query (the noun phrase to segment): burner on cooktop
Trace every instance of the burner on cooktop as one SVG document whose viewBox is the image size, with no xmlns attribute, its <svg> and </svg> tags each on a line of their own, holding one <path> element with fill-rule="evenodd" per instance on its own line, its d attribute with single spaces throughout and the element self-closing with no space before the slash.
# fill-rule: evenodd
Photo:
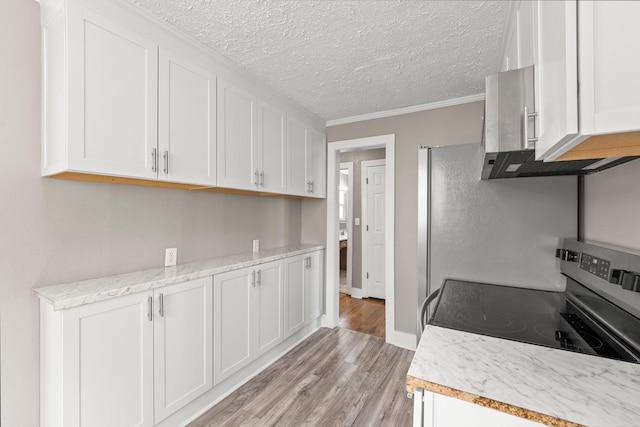
<svg viewBox="0 0 640 427">
<path fill-rule="evenodd" d="M 559 344 L 561 347 L 577 351 L 582 349 L 590 353 L 592 352 L 589 349 L 595 350 L 602 347 L 603 345 L 602 341 L 594 335 L 584 333 L 579 336 L 567 330 L 563 330 L 563 328 L 557 324 L 543 323 L 535 326 L 534 330 L 543 341 L 541 344 L 547 343 L 548 345 L 555 346 Z M 586 347 L 582 342 L 583 339 L 586 344 Z"/>
</svg>

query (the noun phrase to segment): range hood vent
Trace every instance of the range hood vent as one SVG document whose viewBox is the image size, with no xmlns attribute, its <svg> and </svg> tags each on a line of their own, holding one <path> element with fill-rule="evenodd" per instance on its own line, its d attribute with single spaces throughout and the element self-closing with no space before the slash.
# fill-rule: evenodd
<svg viewBox="0 0 640 427">
<path fill-rule="evenodd" d="M 486 77 L 486 91 L 484 124 L 482 145 L 484 161 L 481 178 L 484 180 L 489 179 L 524 177 L 571 175 L 586 175 L 616 166 L 638 158 L 638 156 L 613 157 L 547 162 L 535 160 L 534 138 L 531 137 L 535 114 L 530 114 L 534 109 L 534 67 L 529 67 L 500 73 Z"/>
</svg>

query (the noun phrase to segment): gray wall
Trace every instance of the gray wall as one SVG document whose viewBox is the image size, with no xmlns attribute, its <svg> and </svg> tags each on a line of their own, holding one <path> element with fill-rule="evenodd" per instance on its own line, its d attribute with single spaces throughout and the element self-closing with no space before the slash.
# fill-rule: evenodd
<svg viewBox="0 0 640 427">
<path fill-rule="evenodd" d="M 362 227 L 353 225 L 353 218 L 362 218 L 362 201 L 361 162 L 366 160 L 385 159 L 385 148 L 381 149 L 367 150 L 363 150 L 341 153 L 340 156 L 340 162 L 353 162 L 353 188 L 348 189 L 353 192 L 353 200 L 351 224 L 351 235 L 348 240 L 348 250 L 352 250 L 352 287 L 358 288 L 362 288 Z"/>
<path fill-rule="evenodd" d="M 416 257 L 417 239 L 417 150 L 419 145 L 446 145 L 479 142 L 481 138 L 482 127 L 483 101 L 391 117 L 329 127 L 327 129 L 327 139 L 329 143 L 339 141 L 386 134 L 396 134 L 395 195 L 395 322 L 397 330 L 409 333 L 416 333 L 415 309 L 417 297 L 417 261 Z"/>
<path fill-rule="evenodd" d="M 603 243 L 633 250 L 640 251 L 640 159 L 585 177 L 584 206 L 584 234 L 585 240 Z"/>
<path fill-rule="evenodd" d="M 0 232 L 2 247 L 0 251 L 0 398 L 2 426 L 37 426 L 39 422 L 39 327 L 38 300 L 30 290 L 35 287 L 163 266 L 165 247 L 178 247 L 178 262 L 182 263 L 229 254 L 251 251 L 251 240 L 259 237 L 262 249 L 300 242 L 302 226 L 307 243 L 325 242 L 325 235 L 302 225 L 303 218 L 312 225 L 322 204 L 315 201 L 305 202 L 305 216 L 300 200 L 285 199 L 110 184 L 60 180 L 40 177 L 41 83 L 39 4 L 32 0 L 7 0 L 2 3 L 0 49 L 0 138 L 2 149 L 0 157 Z"/>
</svg>

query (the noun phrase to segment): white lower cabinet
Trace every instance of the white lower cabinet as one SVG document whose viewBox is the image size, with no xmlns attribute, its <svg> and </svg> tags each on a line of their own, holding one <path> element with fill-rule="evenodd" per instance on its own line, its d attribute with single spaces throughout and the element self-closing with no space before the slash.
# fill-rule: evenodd
<svg viewBox="0 0 640 427">
<path fill-rule="evenodd" d="M 191 418 L 194 410 L 193 402 L 198 398 L 218 396 L 214 387 L 271 350 L 284 349 L 285 338 L 311 324 L 322 312 L 323 264 L 323 250 L 313 252 L 138 293 L 56 311 L 47 300 L 41 300 L 41 427 L 92 427 L 172 425 Z M 285 331 L 285 313 L 297 315 L 294 325 Z M 219 390 L 234 386 L 228 381 Z M 246 381 L 245 376 L 231 381 Z M 289 296 L 285 295 L 285 286 L 290 290 Z"/>
<path fill-rule="evenodd" d="M 86 426 L 152 426 L 212 387 L 212 278 L 208 277 L 171 286 L 55 312 L 48 303 L 41 303 L 41 426 Z"/>
<path fill-rule="evenodd" d="M 285 282 L 284 301 L 285 313 L 284 317 L 285 329 L 285 338 L 298 331 L 321 314 L 322 310 L 323 259 L 323 251 L 318 251 L 285 259 Z"/>
<path fill-rule="evenodd" d="M 414 396 L 414 427 L 455 427 L 462 426 L 485 427 L 529 427 L 542 426 L 542 424 L 503 412 L 437 393 L 416 389 Z"/>
<path fill-rule="evenodd" d="M 154 311 L 154 381 L 155 403 L 155 422 L 158 422 L 213 387 L 213 356 L 212 343 L 213 339 L 212 306 L 212 278 L 208 277 L 155 290 L 155 299 L 158 309 Z"/>
<path fill-rule="evenodd" d="M 220 274 L 214 276 L 214 372 L 215 384 L 218 384 L 247 365 L 256 358 L 283 340 L 282 325 L 282 261 L 275 261 L 252 267 L 249 267 Z"/>
</svg>

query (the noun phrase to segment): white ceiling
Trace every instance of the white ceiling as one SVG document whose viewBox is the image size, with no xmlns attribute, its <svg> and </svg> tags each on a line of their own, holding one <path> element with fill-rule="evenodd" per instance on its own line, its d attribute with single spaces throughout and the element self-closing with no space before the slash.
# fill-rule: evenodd
<svg viewBox="0 0 640 427">
<path fill-rule="evenodd" d="M 200 41 L 262 81 L 326 120 L 333 120 L 481 94 L 484 90 L 484 76 L 496 72 L 508 2 L 495 1 L 307 0 L 130 0 Z"/>
</svg>

